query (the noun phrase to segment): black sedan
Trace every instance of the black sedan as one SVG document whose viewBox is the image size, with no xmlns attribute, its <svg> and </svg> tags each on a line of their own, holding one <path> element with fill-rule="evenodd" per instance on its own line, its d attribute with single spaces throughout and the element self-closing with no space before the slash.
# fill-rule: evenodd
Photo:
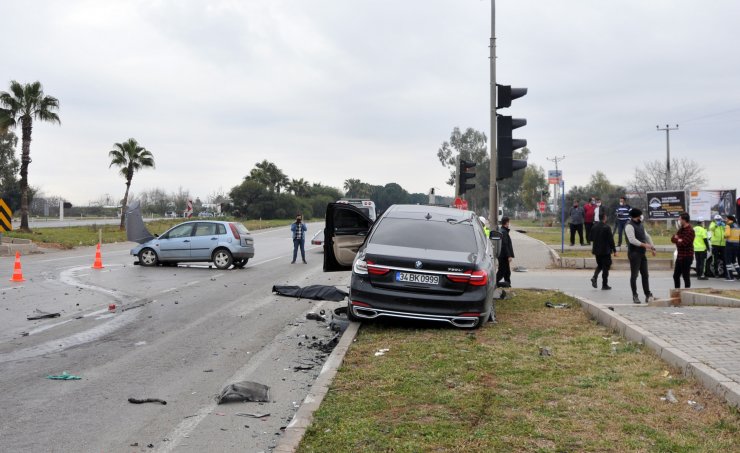
<svg viewBox="0 0 740 453">
<path fill-rule="evenodd" d="M 442 207 L 418 205 L 393 205 L 374 223 L 359 209 L 347 204 L 335 203 L 327 207 L 324 249 L 324 271 L 352 270 L 348 309 L 349 319 L 356 320 L 392 317 L 446 322 L 458 327 L 475 328 L 494 317 L 495 268 L 493 247 L 476 215 L 472 212 Z"/>
</svg>

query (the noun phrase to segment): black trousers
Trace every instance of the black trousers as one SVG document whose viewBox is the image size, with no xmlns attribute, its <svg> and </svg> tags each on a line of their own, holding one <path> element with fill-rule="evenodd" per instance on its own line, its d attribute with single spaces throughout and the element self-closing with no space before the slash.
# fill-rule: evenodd
<svg viewBox="0 0 740 453">
<path fill-rule="evenodd" d="M 696 264 L 697 277 L 704 277 L 706 274 L 705 269 L 707 257 L 707 251 L 700 251 L 695 253 L 695 257 L 697 265 Z"/>
<path fill-rule="evenodd" d="M 593 279 L 598 278 L 599 273 L 602 273 L 602 278 L 603 286 L 607 286 L 608 284 L 609 271 L 612 264 L 611 254 L 605 255 L 595 255 L 597 267 L 594 273 Z"/>
<path fill-rule="evenodd" d="M 631 273 L 630 280 L 630 284 L 633 295 L 637 295 L 637 289 L 636 282 L 638 274 L 641 276 L 643 291 L 646 297 L 650 296 L 648 265 L 646 255 L 644 252 L 638 251 L 628 251 L 628 257 L 630 264 Z"/>
<path fill-rule="evenodd" d="M 573 245 L 575 244 L 575 236 L 576 232 L 578 233 L 580 245 L 584 245 L 583 234 L 583 224 L 572 224 L 571 222 L 570 227 L 570 244 Z"/>
<path fill-rule="evenodd" d="M 511 271 L 509 262 L 508 257 L 502 257 L 504 258 L 499 258 L 498 263 L 498 269 L 496 275 L 496 282 L 498 283 L 503 279 L 506 283 L 511 284 Z"/>
<path fill-rule="evenodd" d="M 591 235 L 591 231 L 593 226 L 593 222 L 586 222 L 585 224 L 585 228 L 586 242 L 590 244 L 592 240 Z"/>
<path fill-rule="evenodd" d="M 673 276 L 675 288 L 680 288 L 680 283 L 681 277 L 683 277 L 684 283 L 684 288 L 690 288 L 691 284 L 690 281 L 690 275 L 691 265 L 693 262 L 693 257 L 678 257 L 675 264 Z"/>
</svg>

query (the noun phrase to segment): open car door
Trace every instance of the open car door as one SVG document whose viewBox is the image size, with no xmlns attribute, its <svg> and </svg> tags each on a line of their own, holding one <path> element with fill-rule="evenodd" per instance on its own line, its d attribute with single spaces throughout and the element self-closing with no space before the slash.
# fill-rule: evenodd
<svg viewBox="0 0 740 453">
<path fill-rule="evenodd" d="M 327 206 L 325 222 L 324 241 L 324 271 L 350 270 L 357 252 L 364 243 L 373 222 L 363 211 L 347 203 L 332 203 Z"/>
</svg>

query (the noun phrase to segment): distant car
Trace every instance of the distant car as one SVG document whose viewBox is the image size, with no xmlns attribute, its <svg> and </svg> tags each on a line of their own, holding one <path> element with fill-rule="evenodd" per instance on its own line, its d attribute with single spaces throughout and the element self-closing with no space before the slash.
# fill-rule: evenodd
<svg viewBox="0 0 740 453">
<path fill-rule="evenodd" d="M 322 245 L 324 242 L 324 230 L 322 229 L 315 234 L 311 240 L 311 244 L 314 245 Z"/>
<path fill-rule="evenodd" d="M 174 211 L 169 211 L 165 212 L 165 217 L 168 218 L 177 218 L 178 216 L 176 212 Z"/>
<path fill-rule="evenodd" d="M 374 223 L 361 209 L 346 203 L 332 203 L 327 207 L 324 249 L 324 271 L 352 270 L 348 306 L 348 318 L 358 320 L 390 317 L 445 322 L 461 328 L 477 328 L 494 315 L 495 266 L 493 244 L 485 235 L 483 227 L 475 213 L 451 208 L 419 205 L 393 205 Z"/>
<path fill-rule="evenodd" d="M 159 264 L 175 265 L 180 262 L 213 262 L 218 269 L 226 269 L 233 265 L 236 268 L 243 268 L 255 252 L 253 239 L 246 227 L 242 223 L 219 221 L 188 221 L 175 226 L 158 237 L 151 237 L 137 240 L 141 244 L 131 249 L 130 253 L 138 258 L 137 264 L 144 266 L 155 266 Z"/>
<path fill-rule="evenodd" d="M 211 212 L 205 211 L 203 211 L 198 214 L 198 217 L 205 218 L 215 217 L 213 216 L 215 215 Z"/>
</svg>

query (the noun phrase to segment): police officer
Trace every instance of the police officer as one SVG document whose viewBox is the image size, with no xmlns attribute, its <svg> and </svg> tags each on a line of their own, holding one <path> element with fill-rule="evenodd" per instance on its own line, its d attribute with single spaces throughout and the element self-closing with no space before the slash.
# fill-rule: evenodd
<svg viewBox="0 0 740 453">
<path fill-rule="evenodd" d="M 706 266 L 707 252 L 709 245 L 707 235 L 707 231 L 703 226 L 703 219 L 699 218 L 694 227 L 695 236 L 693 245 L 696 262 L 697 280 L 708 280 L 705 270 Z"/>
</svg>

